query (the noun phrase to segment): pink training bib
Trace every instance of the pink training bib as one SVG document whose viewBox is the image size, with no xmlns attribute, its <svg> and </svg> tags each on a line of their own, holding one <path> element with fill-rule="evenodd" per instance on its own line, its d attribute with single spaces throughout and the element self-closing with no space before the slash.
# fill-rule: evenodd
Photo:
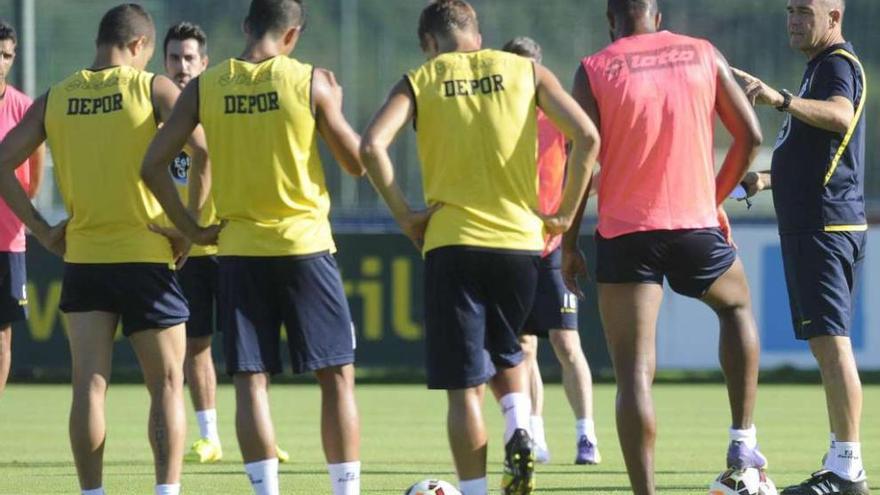
<svg viewBox="0 0 880 495">
<path fill-rule="evenodd" d="M 706 41 L 663 31 L 623 38 L 582 62 L 599 109 L 601 140 L 598 232 L 607 239 L 639 231 L 708 228 L 718 226 L 715 198 L 715 180 L 713 138 L 717 77 L 715 48 Z"/>
<path fill-rule="evenodd" d="M 12 212 L 4 201 L 0 198 L 0 252 L 24 252 L 26 243 L 24 226 L 17 216 Z M 0 104 L 0 140 L 21 121 L 32 102 L 29 97 L 7 84 L 3 100 Z M 17 168 L 16 176 L 26 191 L 30 185 L 30 164 L 29 162 Z"/>
<path fill-rule="evenodd" d="M 538 113 L 538 156 L 539 192 L 538 197 L 539 209 L 542 214 L 551 215 L 556 213 L 560 205 L 566 170 L 566 137 L 539 108 Z M 551 236 L 545 235 L 545 249 L 541 256 L 546 256 L 558 248 L 561 243 L 561 236 Z"/>
</svg>

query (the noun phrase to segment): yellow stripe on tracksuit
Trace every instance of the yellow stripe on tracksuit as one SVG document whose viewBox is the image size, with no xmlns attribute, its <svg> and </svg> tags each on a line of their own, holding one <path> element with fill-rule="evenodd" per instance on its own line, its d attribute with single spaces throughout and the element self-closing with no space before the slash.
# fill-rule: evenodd
<svg viewBox="0 0 880 495">
<path fill-rule="evenodd" d="M 822 185 L 827 186 L 831 179 L 835 171 L 842 156 L 850 142 L 862 115 L 867 95 L 867 81 L 864 69 L 857 57 L 847 51 L 842 49 L 838 49 L 831 53 L 831 55 L 840 55 L 845 57 L 853 62 L 858 67 L 861 74 L 862 86 L 862 92 L 854 116 L 842 141 L 830 164 Z M 837 225 L 825 226 L 824 232 L 863 232 L 868 230 L 868 224 L 863 224 L 859 225 Z"/>
<path fill-rule="evenodd" d="M 842 156 L 848 145 L 857 126 L 863 111 L 867 95 L 867 82 L 864 70 L 860 62 L 857 57 L 843 49 L 839 49 L 831 53 L 831 55 L 841 55 L 852 61 L 860 70 L 862 82 L 862 93 L 853 118 L 845 135 L 830 165 L 822 186 L 827 186 L 835 171 Z"/>
<path fill-rule="evenodd" d="M 862 224 L 860 225 L 835 225 L 825 226 L 824 229 L 825 232 L 866 232 L 869 228 L 867 224 Z"/>
</svg>

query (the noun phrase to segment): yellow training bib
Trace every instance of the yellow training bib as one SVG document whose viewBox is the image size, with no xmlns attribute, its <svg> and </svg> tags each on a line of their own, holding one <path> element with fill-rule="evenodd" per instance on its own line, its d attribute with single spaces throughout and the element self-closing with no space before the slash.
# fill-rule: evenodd
<svg viewBox="0 0 880 495">
<path fill-rule="evenodd" d="M 535 213 L 538 203 L 536 86 L 533 62 L 520 56 L 493 50 L 482 50 L 474 52 L 455 52 L 442 54 L 406 75 L 416 99 L 416 126 L 426 204 L 444 203 L 443 207 L 433 215 L 427 229 L 424 250 L 453 245 L 540 252 L 543 248 L 542 223 Z"/>
<path fill-rule="evenodd" d="M 153 75 L 126 66 L 95 70 L 80 70 L 51 88 L 48 97 L 45 119 L 45 128 L 54 163 L 55 177 L 69 217 L 66 233 L 66 248 L 65 261 L 73 263 L 172 262 L 172 252 L 167 239 L 148 230 L 148 224 L 161 222 L 164 215 L 161 207 L 140 178 L 141 162 L 157 128 L 151 97 Z"/>
<path fill-rule="evenodd" d="M 317 128 L 311 105 L 312 67 L 285 56 L 277 56 L 257 64 L 230 58 L 199 76 L 200 119 L 206 133 L 212 168 L 212 192 L 218 217 L 228 222 L 219 239 L 219 255 L 260 256 L 302 255 L 335 250 L 328 218 L 330 203 L 317 146 Z"/>
</svg>

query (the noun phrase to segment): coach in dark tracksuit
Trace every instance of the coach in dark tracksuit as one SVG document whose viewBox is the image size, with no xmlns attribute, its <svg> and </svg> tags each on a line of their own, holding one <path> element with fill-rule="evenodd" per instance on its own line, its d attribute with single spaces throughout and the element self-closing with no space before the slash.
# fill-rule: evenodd
<svg viewBox="0 0 880 495">
<path fill-rule="evenodd" d="M 862 402 L 861 386 L 849 336 L 854 312 L 854 291 L 859 269 L 865 255 L 867 224 L 864 205 L 866 76 L 851 44 L 844 40 L 842 26 L 845 4 L 844 0 L 790 0 L 788 6 L 788 29 L 791 45 L 810 58 L 797 95 L 784 90 L 773 89 L 751 75 L 737 71 L 752 102 L 772 106 L 786 115 L 776 143 L 770 172 L 749 173 L 743 181 L 750 195 L 772 187 L 795 334 L 798 339 L 807 340 L 819 366 L 824 384 L 831 429 L 831 445 L 821 470 L 802 483 L 783 490 L 783 495 L 830 494 L 860 495 L 869 493 L 861 457 L 859 430 Z"/>
</svg>

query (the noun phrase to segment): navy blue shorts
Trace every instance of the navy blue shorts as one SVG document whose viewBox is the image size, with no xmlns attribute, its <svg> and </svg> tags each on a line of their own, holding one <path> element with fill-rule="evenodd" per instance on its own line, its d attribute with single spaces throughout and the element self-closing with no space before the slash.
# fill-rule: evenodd
<svg viewBox="0 0 880 495">
<path fill-rule="evenodd" d="M 173 269 L 166 264 L 154 263 L 127 263 L 87 264 L 65 263 L 60 308 L 65 313 L 100 311 L 120 315 L 124 335 L 129 336 L 138 331 L 153 329 L 164 329 L 186 322 L 189 316 L 188 305 Z"/>
<path fill-rule="evenodd" d="M 197 338 L 211 336 L 215 327 L 215 301 L 217 296 L 218 278 L 218 261 L 216 256 L 198 256 L 189 258 L 184 265 L 178 272 L 178 278 L 184 294 L 189 303 L 190 317 L 186 326 L 186 332 L 187 338 Z"/>
<path fill-rule="evenodd" d="M 433 249 L 427 253 L 425 261 L 425 313 L 428 387 L 432 389 L 462 389 L 484 384 L 496 373 L 496 367 L 507 368 L 518 365 L 522 360 L 522 352 L 518 338 L 534 300 L 537 285 L 539 256 L 499 250 L 488 250 L 456 246 Z"/>
<path fill-rule="evenodd" d="M 730 269 L 736 259 L 736 250 L 727 242 L 719 227 L 705 229 L 663 230 L 638 232 L 607 239 L 596 233 L 597 256 L 597 282 L 610 284 L 629 283 L 651 283 L 662 284 L 665 277 L 673 291 L 694 298 L 702 298 L 714 282 Z"/>
<path fill-rule="evenodd" d="M 571 292 L 566 288 L 561 273 L 561 262 L 562 256 L 561 249 L 557 249 L 541 259 L 539 265 L 537 288 L 534 304 L 524 326 L 523 333 L 548 338 L 550 330 L 578 330 L 578 304 L 576 295 Z"/>
<path fill-rule="evenodd" d="M 27 281 L 26 270 L 26 258 L 24 252 L 0 252 L 0 328 L 4 328 L 14 322 L 27 320 L 27 304 L 26 285 Z"/>
<path fill-rule="evenodd" d="M 264 372 L 275 374 L 282 372 L 281 347 L 281 325 L 285 326 L 288 340 L 287 344 L 294 374 L 354 363 L 355 336 L 349 308 L 336 262 L 331 254 L 324 252 L 317 255 L 265 257 L 221 256 L 219 272 L 218 313 L 219 329 L 223 332 L 227 371 L 231 375 L 242 372 Z"/>
<path fill-rule="evenodd" d="M 848 336 L 854 312 L 854 293 L 857 281 L 859 268 L 864 259 L 867 236 L 865 232 L 818 232 L 798 234 L 784 234 L 780 236 L 784 269 L 796 339 L 805 340 L 819 336 Z"/>
</svg>

